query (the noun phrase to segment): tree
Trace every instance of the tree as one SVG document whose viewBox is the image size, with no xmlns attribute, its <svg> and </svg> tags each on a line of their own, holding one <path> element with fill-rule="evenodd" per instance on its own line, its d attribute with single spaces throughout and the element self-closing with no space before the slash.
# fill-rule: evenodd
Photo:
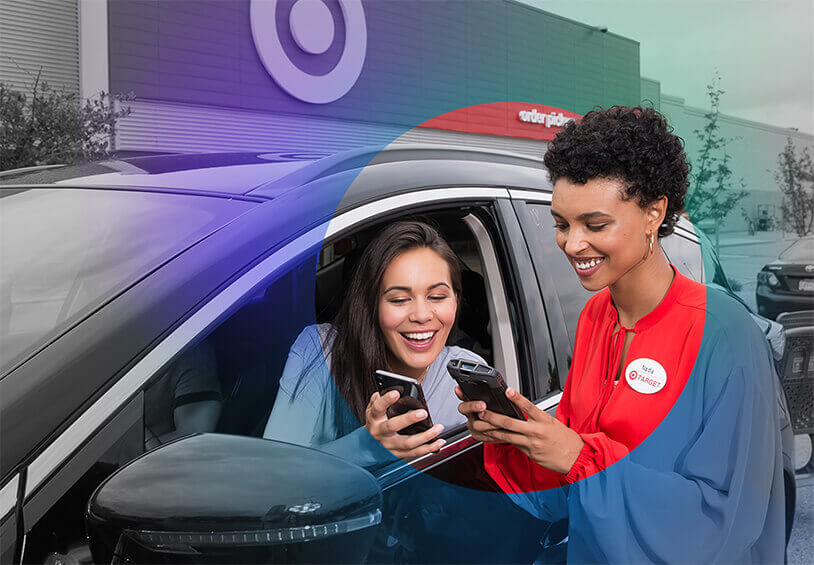
<svg viewBox="0 0 814 565">
<path fill-rule="evenodd" d="M 134 99 L 132 95 L 112 95 L 102 92 L 96 97 L 82 101 L 76 94 L 63 90 L 54 90 L 45 82 L 41 82 L 38 74 L 27 93 L 0 82 L 0 170 L 5 170 L 30 166 L 64 163 L 69 164 L 112 157 L 111 139 L 114 134 L 117 120 L 130 114 L 131 110 L 125 103 Z"/>
<path fill-rule="evenodd" d="M 735 187 L 732 178 L 733 172 L 730 166 L 731 157 L 727 151 L 727 145 L 736 138 L 725 138 L 720 134 L 719 113 L 721 96 L 725 93 L 720 87 L 720 76 L 716 70 L 714 78 L 707 88 L 707 93 L 710 100 L 710 111 L 705 114 L 705 123 L 702 129 L 697 129 L 693 131 L 701 146 L 698 156 L 694 161 L 691 188 L 685 201 L 685 207 L 689 216 L 695 224 L 709 219 L 714 221 L 717 247 L 718 227 L 734 208 L 748 193 L 742 180 Z"/>
<path fill-rule="evenodd" d="M 795 146 L 790 137 L 787 137 L 786 145 L 777 158 L 777 168 L 774 174 L 777 184 L 784 196 L 782 206 L 784 228 L 795 232 L 800 238 L 811 233 L 814 222 L 814 164 L 807 147 L 798 154 Z"/>
</svg>

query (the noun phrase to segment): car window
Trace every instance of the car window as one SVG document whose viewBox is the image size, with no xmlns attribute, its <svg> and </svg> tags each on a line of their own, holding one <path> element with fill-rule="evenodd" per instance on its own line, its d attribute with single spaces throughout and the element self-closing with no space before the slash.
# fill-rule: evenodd
<svg viewBox="0 0 814 565">
<path fill-rule="evenodd" d="M 705 262 L 702 258 L 700 245 L 679 234 L 675 233 L 671 235 L 661 239 L 661 245 L 669 261 L 684 275 L 698 282 L 704 282 L 704 276 L 713 279 L 706 282 L 714 282 L 722 286 L 727 287 L 726 279 L 714 253 L 709 253 Z"/>
<path fill-rule="evenodd" d="M 696 234 L 699 240 L 703 266 L 704 275 L 703 282 L 716 284 L 726 289 L 731 291 L 731 286 L 717 254 L 713 243 L 704 232 L 696 228 Z M 695 249 L 694 253 L 697 253 L 697 247 L 690 242 L 683 245 L 691 249 Z"/>
<path fill-rule="evenodd" d="M 166 194 L 100 190 L 35 189 L 10 193 L 0 191 L 0 339 L 3 349 L 2 366 L 8 367 L 23 353 L 55 335 L 164 262 L 247 209 L 248 203 L 210 198 Z"/>
<path fill-rule="evenodd" d="M 313 279 L 318 249 L 313 246 L 313 236 L 309 233 L 290 244 L 303 252 L 294 252 L 294 264 L 274 261 L 275 257 L 286 252 L 285 247 L 269 256 L 267 280 L 251 286 L 238 303 L 224 313 L 224 320 L 211 331 L 198 335 L 148 379 L 125 405 L 118 407 L 105 425 L 86 438 L 81 447 L 46 478 L 26 504 L 26 551 L 23 562 L 39 563 L 50 562 L 87 563 L 91 561 L 83 517 L 91 493 L 115 470 L 148 450 L 192 433 L 215 432 L 259 437 L 275 396 L 279 374 L 291 344 L 302 326 L 313 318 Z M 171 336 L 138 363 L 149 363 L 149 357 L 169 341 Z M 249 278 L 259 267 L 243 275 Z M 127 381 L 127 374 L 114 387 Z M 213 304 L 219 295 L 200 310 Z M 130 370 L 138 372 L 138 364 Z"/>
<path fill-rule="evenodd" d="M 277 273 L 270 284 L 246 297 L 236 311 L 205 336 L 197 338 L 151 378 L 145 393 L 144 442 L 147 450 L 192 433 L 213 432 L 261 437 L 278 391 L 279 383 L 291 346 L 303 328 L 314 321 L 313 282 L 317 259 L 316 253 L 301 257 L 297 264 L 281 274 Z"/>
<path fill-rule="evenodd" d="M 579 314 L 593 293 L 586 290 L 579 283 L 571 265 L 563 253 L 556 244 L 554 225 L 550 212 L 550 206 L 546 204 L 526 203 L 531 220 L 526 240 L 535 258 L 535 266 L 538 270 L 538 277 L 549 276 L 553 279 L 559 301 L 561 312 L 564 319 L 572 351 Z M 539 272 L 544 267 L 545 272 Z"/>
</svg>

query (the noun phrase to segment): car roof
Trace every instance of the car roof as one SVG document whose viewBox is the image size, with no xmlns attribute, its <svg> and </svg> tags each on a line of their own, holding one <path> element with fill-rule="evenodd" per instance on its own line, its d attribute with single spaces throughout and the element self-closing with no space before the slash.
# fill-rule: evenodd
<svg viewBox="0 0 814 565">
<path fill-rule="evenodd" d="M 272 199 L 284 193 L 338 175 L 345 179 L 354 178 L 363 171 L 361 191 L 366 194 L 364 178 L 376 183 L 376 193 L 380 196 L 401 191 L 407 186 L 509 186 L 535 190 L 550 190 L 550 183 L 541 159 L 497 150 L 438 145 L 410 144 L 385 146 L 369 146 L 332 154 L 295 152 L 207 153 L 134 157 L 69 166 L 53 166 L 33 167 L 0 173 L 0 187 L 66 186 L 71 187 L 135 189 L 192 193 L 231 197 L 242 196 L 260 200 Z M 386 169 L 387 175 L 380 174 Z"/>
</svg>

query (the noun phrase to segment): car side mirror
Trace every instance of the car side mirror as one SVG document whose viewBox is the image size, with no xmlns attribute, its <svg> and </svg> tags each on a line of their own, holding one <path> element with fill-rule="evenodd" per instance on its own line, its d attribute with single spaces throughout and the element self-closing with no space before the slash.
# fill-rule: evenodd
<svg viewBox="0 0 814 565">
<path fill-rule="evenodd" d="M 371 546 L 381 520 L 382 492 L 375 478 L 362 468 L 318 450 L 270 440 L 204 433 L 161 446 L 124 466 L 102 483 L 91 497 L 86 512 L 86 522 L 94 563 L 272 563 L 363 562 Z"/>
</svg>

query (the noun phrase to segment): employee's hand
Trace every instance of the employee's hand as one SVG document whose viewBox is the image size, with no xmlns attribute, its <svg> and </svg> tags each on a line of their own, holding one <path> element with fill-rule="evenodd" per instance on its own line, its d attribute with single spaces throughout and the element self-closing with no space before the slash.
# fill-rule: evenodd
<svg viewBox="0 0 814 565">
<path fill-rule="evenodd" d="M 413 410 L 393 418 L 388 418 L 386 412 L 388 407 L 395 403 L 399 398 L 399 392 L 393 390 L 383 397 L 377 392 L 372 395 L 366 410 L 366 418 L 365 427 L 371 435 L 395 455 L 401 458 L 411 458 L 420 456 L 440 450 L 446 440 L 436 438 L 444 429 L 443 425 L 438 424 L 426 431 L 415 435 L 402 435 L 397 432 L 410 425 L 425 419 L 429 416 L 425 410 Z"/>
<path fill-rule="evenodd" d="M 486 433 L 500 429 L 479 417 L 486 411 L 485 403 L 481 401 L 469 401 L 463 393 L 460 387 L 456 385 L 454 392 L 462 402 L 457 410 L 467 418 L 467 426 L 470 431 L 472 437 L 477 441 L 488 443 L 504 443 L 503 441 L 495 439 Z"/>
<path fill-rule="evenodd" d="M 459 406 L 459 411 L 468 417 L 468 425 L 474 438 L 483 441 L 512 444 L 538 464 L 559 473 L 568 474 L 584 444 L 579 434 L 538 408 L 530 401 L 514 389 L 510 388 L 506 392 L 506 396 L 527 416 L 528 420 L 523 421 L 486 410 L 486 405 L 483 401 L 465 402 Z M 462 397 L 460 390 L 456 388 L 456 394 Z"/>
</svg>

